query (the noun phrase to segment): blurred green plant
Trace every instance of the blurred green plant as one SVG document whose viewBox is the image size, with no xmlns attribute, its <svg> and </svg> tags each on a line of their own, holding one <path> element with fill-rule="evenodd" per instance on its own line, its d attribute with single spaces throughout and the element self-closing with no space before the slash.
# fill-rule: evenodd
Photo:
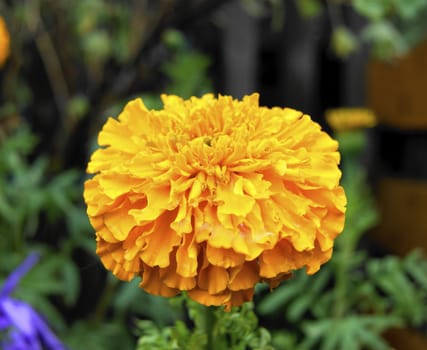
<svg viewBox="0 0 427 350">
<path fill-rule="evenodd" d="M 72 307 L 76 303 L 80 290 L 80 281 L 79 270 L 72 258 L 73 251 L 78 248 L 93 250 L 94 245 L 89 238 L 89 225 L 81 209 L 76 206 L 80 198 L 81 188 L 79 184 L 77 172 L 70 170 L 52 177 L 48 176 L 48 160 L 44 157 L 38 157 L 30 162 L 29 158 L 36 144 L 36 138 L 26 127 L 22 126 L 0 143 L 0 231 L 2 235 L 0 246 L 0 273 L 4 279 L 33 249 L 42 253 L 42 261 L 33 268 L 24 278 L 16 293 L 19 298 L 35 306 L 59 330 L 65 330 L 65 322 L 60 312 L 52 301 L 52 296 L 60 297 L 65 307 Z M 39 230 L 45 220 L 51 224 L 63 221 L 61 234 L 54 237 L 47 237 Z M 54 245 L 60 248 L 55 250 Z"/>
<path fill-rule="evenodd" d="M 174 29 L 168 29 L 163 33 L 162 40 L 166 49 L 168 50 L 168 59 L 161 65 L 160 70 L 166 77 L 166 83 L 162 92 L 168 94 L 175 94 L 185 99 L 195 96 L 200 96 L 213 90 L 212 84 L 209 77 L 209 71 L 210 61 L 208 57 L 196 49 L 192 47 L 182 32 Z M 142 93 L 138 95 L 143 98 L 145 104 L 150 108 L 157 109 L 161 108 L 162 104 L 160 97 L 160 93 Z"/>
<path fill-rule="evenodd" d="M 308 18 L 319 15 L 323 11 L 327 12 L 333 29 L 331 37 L 331 46 L 334 52 L 340 57 L 347 57 L 354 52 L 363 44 L 370 44 L 373 56 L 385 60 L 389 60 L 403 55 L 416 45 L 427 38 L 427 23 L 425 19 L 427 15 L 427 2 L 423 0 L 354 0 L 350 1 L 342 0 L 329 0 L 325 1 L 315 0 L 296 0 L 297 7 L 303 17 Z M 362 28 L 356 32 L 347 22 L 344 13 L 350 10 L 364 20 Z"/>
</svg>

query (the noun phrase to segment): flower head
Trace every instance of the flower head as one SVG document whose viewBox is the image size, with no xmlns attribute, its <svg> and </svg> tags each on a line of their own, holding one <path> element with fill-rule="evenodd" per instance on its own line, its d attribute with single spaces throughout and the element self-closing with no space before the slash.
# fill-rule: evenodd
<svg viewBox="0 0 427 350">
<path fill-rule="evenodd" d="M 44 349 L 49 350 L 65 350 L 66 348 L 52 332 L 42 318 L 31 306 L 24 302 L 10 297 L 9 295 L 16 287 L 23 275 L 37 262 L 38 258 L 37 254 L 32 254 L 8 277 L 0 291 L 0 332 L 6 332 L 6 337 L 0 340 L 1 349 L 8 350 L 40 350 Z"/>
<path fill-rule="evenodd" d="M 8 32 L 6 24 L 3 18 L 0 15 L 0 66 L 1 68 L 4 64 L 9 54 L 10 46 L 9 48 L 10 43 L 10 39 L 9 32 Z"/>
<path fill-rule="evenodd" d="M 338 168 L 339 156 L 337 145 L 310 117 L 292 109 L 259 107 L 257 94 L 247 96 L 240 102 L 228 96 L 206 95 L 185 100 L 173 95 L 162 95 L 163 110 L 148 110 L 140 99 L 129 102 L 117 119 L 108 119 L 97 139 L 102 147 L 94 152 L 88 165 L 88 172 L 96 175 L 85 183 L 84 195 L 90 222 L 96 231 L 97 252 L 106 268 L 119 278 L 127 281 L 139 275 L 142 279 L 140 286 L 150 293 L 169 297 L 186 290 L 191 298 L 205 305 L 225 305 L 227 309 L 251 299 L 257 282 L 266 282 L 275 287 L 295 270 L 305 267 L 308 274 L 315 273 L 331 256 L 334 239 L 343 229 L 346 198 L 339 181 L 341 174 Z"/>
</svg>

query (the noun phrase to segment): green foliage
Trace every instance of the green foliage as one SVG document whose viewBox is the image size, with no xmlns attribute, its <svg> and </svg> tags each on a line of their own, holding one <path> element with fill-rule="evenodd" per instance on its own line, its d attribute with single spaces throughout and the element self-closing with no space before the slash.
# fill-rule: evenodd
<svg viewBox="0 0 427 350">
<path fill-rule="evenodd" d="M 164 32 L 162 39 L 170 55 L 170 59 L 161 66 L 161 71 L 167 76 L 167 83 L 162 93 L 175 94 L 183 98 L 188 98 L 192 96 L 198 96 L 212 91 L 212 86 L 208 74 L 208 69 L 210 65 L 210 61 L 208 57 L 190 46 L 183 34 L 176 30 L 171 29 Z M 140 95 L 148 108 L 159 109 L 163 106 L 159 97 L 159 93 L 155 94 L 150 94 L 144 93 Z"/>
<path fill-rule="evenodd" d="M 196 303 L 184 297 L 178 297 L 177 302 L 185 302 L 189 317 L 193 324 L 192 328 L 182 321 L 176 321 L 173 326 L 160 328 L 153 322 L 149 320 L 139 321 L 138 326 L 141 334 L 138 341 L 137 350 L 167 350 L 171 349 L 182 350 L 243 350 L 247 349 L 258 350 L 275 350 L 271 344 L 271 335 L 266 329 L 258 326 L 258 319 L 254 312 L 252 303 L 247 303 L 239 309 L 237 308 L 227 312 L 220 308 L 207 307 Z"/>
<path fill-rule="evenodd" d="M 166 88 L 166 93 L 177 94 L 183 98 L 188 98 L 194 95 L 199 95 L 212 91 L 212 87 L 206 71 L 211 63 L 208 57 L 194 49 L 190 48 L 183 35 L 179 31 L 171 30 L 164 33 L 164 41 L 167 47 L 172 51 L 172 55 L 169 61 L 165 62 L 162 67 L 162 71 L 167 75 L 169 82 Z"/>
<path fill-rule="evenodd" d="M 386 61 L 403 55 L 416 45 L 427 38 L 427 24 L 425 20 L 427 13 L 427 2 L 423 0 L 377 0 L 331 1 L 321 2 L 317 0 L 298 0 L 296 4 L 299 12 L 303 18 L 310 18 L 322 12 L 328 15 L 332 26 L 331 41 L 331 49 L 338 57 L 347 58 L 366 42 L 370 45 L 373 56 Z M 354 32 L 344 13 L 348 8 L 366 20 L 362 29 Z"/>
<path fill-rule="evenodd" d="M 147 321 L 141 321 L 137 324 L 142 334 L 138 341 L 136 350 L 175 350 L 173 349 L 180 350 L 200 350 L 204 349 L 207 342 L 206 337 L 203 333 L 197 332 L 191 332 L 182 321 L 177 321 L 173 327 L 166 327 L 161 329 L 158 327 L 151 321 L 145 320 Z"/>
<path fill-rule="evenodd" d="M 25 240 L 33 238 L 39 226 L 39 221 L 42 213 L 46 214 L 47 218 L 52 222 L 62 217 L 69 218 L 70 232 L 75 234 L 80 233 L 79 238 L 83 238 L 89 228 L 87 219 L 81 211 L 76 208 L 76 203 L 81 197 L 81 188 L 78 182 L 78 172 L 71 170 L 65 171 L 53 178 L 49 177 L 48 160 L 44 157 L 38 157 L 32 163 L 28 163 L 28 158 L 36 143 L 36 138 L 24 127 L 18 130 L 1 144 L 0 163 L 0 230 L 8 237 L 0 243 L 1 250 L 14 250 L 22 251 L 25 247 Z M 77 245 L 85 246 L 84 239 L 73 242 Z M 72 223 L 71 218 L 80 222 L 77 228 L 76 223 Z M 86 235 L 86 240 L 90 238 Z M 65 236 L 60 238 L 65 240 Z"/>
<path fill-rule="evenodd" d="M 379 20 L 381 21 L 376 21 L 366 26 L 362 33 L 362 37 L 365 41 L 374 43 L 372 49 L 373 54 L 377 57 L 385 60 L 390 57 L 403 55 L 408 49 L 407 44 L 399 31 L 394 24 L 386 20 Z"/>
<path fill-rule="evenodd" d="M 73 324 L 63 337 L 64 340 L 70 349 L 80 349 L 103 350 L 128 349 L 134 349 L 134 342 L 130 335 L 126 323 L 112 322 L 105 321 L 98 325 L 83 320 L 79 320 Z"/>
<path fill-rule="evenodd" d="M 384 17 L 387 13 L 390 4 L 390 0 L 382 0 L 373 2 L 368 0 L 354 0 L 353 3 L 354 8 L 361 14 L 373 20 L 378 20 Z"/>
<path fill-rule="evenodd" d="M 332 318 L 330 319 L 326 318 L 319 320 L 304 323 L 303 328 L 305 336 L 305 340 L 301 343 L 301 349 L 316 349 L 323 350 L 344 349 L 355 350 L 364 349 L 387 350 L 390 348 L 381 336 L 382 332 L 389 328 L 401 325 L 401 321 L 397 317 L 370 315 L 371 316 L 356 315 L 352 315 L 342 319 Z"/>
<path fill-rule="evenodd" d="M 209 65 L 209 60 L 206 56 L 195 51 L 185 52 L 177 51 L 170 62 L 168 62 L 163 66 L 163 70 L 170 79 L 167 93 L 175 94 L 179 93 L 182 98 L 188 98 L 194 95 L 195 90 L 199 94 L 201 94 L 212 91 L 209 81 L 206 77 L 206 71 Z"/>
<path fill-rule="evenodd" d="M 28 302 L 41 312 L 57 330 L 64 330 L 66 325 L 62 315 L 52 301 L 51 296 L 59 297 L 62 303 L 67 307 L 75 305 L 80 292 L 80 273 L 71 256 L 72 251 L 77 247 L 84 246 L 84 242 L 90 239 L 87 218 L 77 206 L 80 197 L 81 189 L 78 183 L 78 174 L 74 171 L 65 171 L 53 177 L 49 175 L 49 165 L 46 157 L 37 157 L 32 163 L 28 159 L 36 144 L 36 139 L 26 127 L 20 127 L 0 144 L 0 231 L 2 235 L 0 246 L 0 277 L 5 278 L 33 249 L 41 252 L 41 260 L 22 280 L 15 294 L 19 298 Z M 56 237 L 41 237 L 47 241 L 52 240 L 54 244 L 63 248 L 58 251 L 41 242 L 36 241 L 42 219 L 54 224 L 68 215 L 71 211 L 73 213 L 68 220 L 79 219 L 81 224 L 77 226 L 67 225 L 67 218 L 61 234 Z M 73 240 L 65 235 L 67 231 L 71 234 L 76 233 L 77 229 L 81 240 Z"/>
<path fill-rule="evenodd" d="M 354 9 L 368 20 L 368 24 L 361 34 L 361 39 L 371 43 L 374 55 L 382 59 L 388 59 L 405 54 L 409 50 L 414 46 L 427 37 L 427 24 L 424 17 L 427 13 L 427 3 L 423 0 L 383 0 L 379 1 L 355 0 L 353 3 Z"/>
</svg>

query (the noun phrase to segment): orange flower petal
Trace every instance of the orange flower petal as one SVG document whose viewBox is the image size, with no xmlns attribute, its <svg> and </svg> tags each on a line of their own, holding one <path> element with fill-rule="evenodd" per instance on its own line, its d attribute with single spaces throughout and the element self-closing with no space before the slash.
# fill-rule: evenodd
<svg viewBox="0 0 427 350">
<path fill-rule="evenodd" d="M 159 188 L 155 187 L 147 189 L 144 193 L 147 199 L 147 204 L 145 208 L 136 210 L 134 209 L 129 211 L 130 214 L 134 216 L 137 221 L 142 222 L 149 222 L 158 219 L 159 216 L 169 208 L 169 188 L 163 187 Z"/>
<path fill-rule="evenodd" d="M 112 245 L 98 238 L 97 243 L 97 248 L 96 252 L 100 257 L 102 262 L 106 268 L 113 272 L 115 276 L 122 280 L 128 281 L 132 279 L 139 270 L 140 269 L 140 265 L 138 260 L 129 261 L 125 260 L 123 254 L 124 254 L 120 244 Z"/>
<path fill-rule="evenodd" d="M 231 294 L 230 292 L 226 292 L 214 295 L 205 290 L 197 288 L 191 289 L 193 290 L 188 291 L 188 296 L 195 301 L 201 304 L 203 304 L 209 306 L 218 306 L 227 304 L 230 300 L 231 298 Z"/>
<path fill-rule="evenodd" d="M 244 302 L 251 301 L 253 297 L 254 293 L 254 289 L 252 288 L 248 288 L 248 289 L 237 291 L 239 292 L 232 292 L 231 294 L 231 298 L 229 302 L 225 304 L 225 310 L 230 312 L 230 308 L 234 306 L 239 306 L 243 304 Z"/>
<path fill-rule="evenodd" d="M 182 239 L 184 239 L 182 243 L 178 248 L 176 253 L 176 257 L 177 267 L 176 272 L 180 275 L 184 277 L 192 277 L 197 275 L 198 260 L 197 262 L 199 248 L 195 241 L 195 234 L 185 234 Z"/>
<path fill-rule="evenodd" d="M 157 267 L 151 267 L 144 264 L 142 275 L 142 280 L 139 286 L 149 293 L 155 295 L 160 295 L 166 297 L 171 297 L 176 295 L 179 293 L 179 289 L 171 288 L 164 284 L 160 276 L 160 269 Z"/>
<path fill-rule="evenodd" d="M 129 233 L 137 224 L 134 218 L 130 215 L 128 215 L 129 207 L 125 206 L 112 211 L 106 213 L 103 217 L 104 224 L 107 229 L 111 232 L 116 239 L 121 241 L 125 240 Z"/>
<path fill-rule="evenodd" d="M 156 221 L 153 230 L 153 232 L 143 238 L 143 248 L 141 249 L 140 258 L 144 263 L 152 267 L 156 266 L 163 267 L 167 267 L 170 263 L 170 254 L 174 247 L 178 246 L 181 241 L 181 237 L 169 227 L 170 218 L 173 214 L 167 212 L 160 217 L 158 221 Z"/>
<path fill-rule="evenodd" d="M 301 267 L 295 259 L 297 255 L 292 247 L 291 243 L 284 239 L 283 239 L 272 249 L 264 251 L 261 255 L 259 261 L 260 272 L 260 276 L 267 278 L 273 278 L 282 273 L 288 273 L 292 271 Z"/>
<path fill-rule="evenodd" d="M 259 266 L 257 262 L 247 262 L 239 266 L 235 267 L 230 270 L 230 282 L 228 288 L 233 291 L 246 290 L 253 289 L 253 286 L 260 281 L 259 270 Z"/>
<path fill-rule="evenodd" d="M 206 251 L 206 256 L 209 263 L 213 265 L 222 267 L 227 268 L 238 266 L 245 262 L 245 255 L 237 253 L 233 249 L 221 248 L 212 247 L 211 245 L 207 244 Z"/>
<path fill-rule="evenodd" d="M 209 294 L 217 294 L 224 291 L 227 287 L 229 279 L 229 275 L 227 269 L 217 266 L 212 265 L 208 265 L 208 266 L 200 271 L 198 277 L 198 286 L 202 289 L 207 290 Z"/>
<path fill-rule="evenodd" d="M 166 268 L 160 269 L 160 277 L 163 283 L 170 288 L 176 289 L 184 291 L 185 290 L 189 290 L 193 289 L 196 285 L 196 277 L 184 277 L 178 274 L 176 266 L 178 265 L 171 259 L 171 265 Z"/>
<path fill-rule="evenodd" d="M 217 186 L 217 200 L 221 203 L 218 207 L 218 215 L 222 215 L 233 214 L 237 216 L 245 216 L 250 212 L 253 207 L 255 203 L 255 199 L 249 196 L 242 194 L 242 185 L 241 181 L 235 184 L 233 191 L 222 186 Z"/>
</svg>

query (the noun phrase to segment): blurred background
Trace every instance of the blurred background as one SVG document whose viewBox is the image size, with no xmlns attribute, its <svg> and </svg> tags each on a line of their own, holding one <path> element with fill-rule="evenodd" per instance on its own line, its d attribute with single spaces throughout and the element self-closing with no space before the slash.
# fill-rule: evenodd
<svg viewBox="0 0 427 350">
<path fill-rule="evenodd" d="M 340 142 L 343 159 L 343 179 L 349 199 L 349 212 L 345 231 L 337 245 L 334 261 L 313 278 L 298 274 L 272 294 L 260 288 L 255 301 L 255 311 L 261 325 L 270 331 L 276 349 L 426 349 L 427 241 L 427 2 L 423 0 L 115 0 L 0 0 L 0 15 L 4 22 L 0 37 L 0 275 L 3 280 L 33 249 L 42 252 L 42 260 L 23 280 L 15 295 L 31 304 L 44 315 L 62 340 L 72 349 L 134 349 L 141 334 L 155 331 L 139 328 L 137 320 L 148 320 L 160 330 L 178 319 L 187 320 L 182 306 L 146 294 L 137 287 L 138 281 L 122 284 L 105 271 L 96 257 L 94 233 L 88 223 L 82 198 L 85 169 L 91 153 L 96 149 L 97 134 L 108 117 L 117 116 L 126 102 L 141 96 L 149 107 L 160 108 L 160 93 L 173 93 L 185 97 L 211 92 L 241 97 L 259 91 L 261 105 L 291 107 L 309 114 Z M 354 347 L 345 346 L 352 338 Z"/>
</svg>

